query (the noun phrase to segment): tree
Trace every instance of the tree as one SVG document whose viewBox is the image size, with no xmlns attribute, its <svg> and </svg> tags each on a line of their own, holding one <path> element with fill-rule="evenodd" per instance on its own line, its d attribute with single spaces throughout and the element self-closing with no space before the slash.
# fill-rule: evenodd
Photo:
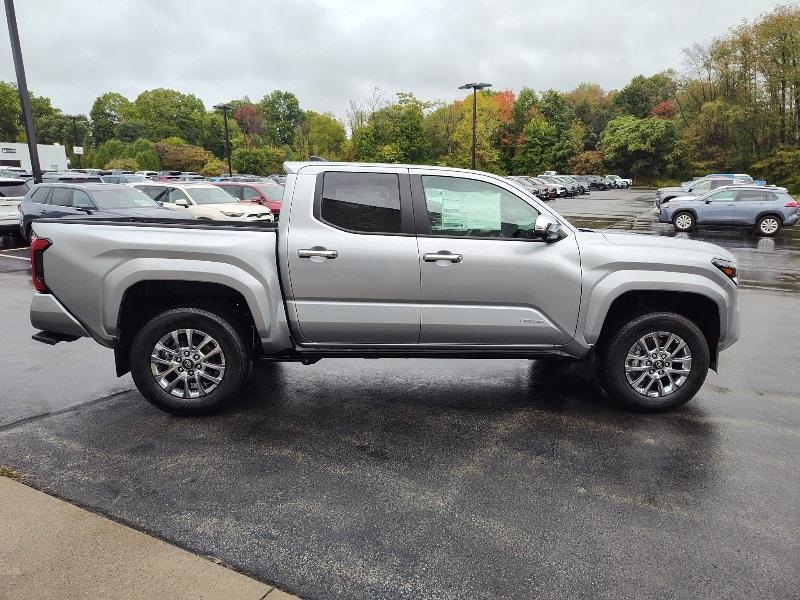
<svg viewBox="0 0 800 600">
<path fill-rule="evenodd" d="M 107 169 L 111 169 L 128 170 L 133 171 L 138 170 L 140 166 L 135 159 L 131 158 L 117 158 L 112 160 L 105 164 L 102 168 Z"/>
<path fill-rule="evenodd" d="M 604 172 L 605 168 L 604 160 L 602 152 L 597 150 L 588 150 L 575 155 L 569 162 L 569 172 L 576 175 L 589 174 L 599 174 Z"/>
<path fill-rule="evenodd" d="M 257 106 L 249 102 L 247 103 L 242 103 L 234 109 L 232 114 L 234 119 L 243 133 L 245 145 L 249 147 L 254 141 L 254 139 L 260 138 L 264 133 L 264 116 Z"/>
<path fill-rule="evenodd" d="M 306 160 L 313 155 L 323 157 L 330 160 L 342 158 L 343 146 L 346 140 L 346 133 L 341 123 L 331 114 L 319 114 L 312 111 L 306 111 L 304 120 L 298 128 L 295 139 L 295 145 L 302 159 Z"/>
<path fill-rule="evenodd" d="M 22 132 L 19 122 L 21 110 L 18 91 L 16 87 L 12 84 L 0 81 L 0 139 L 10 141 L 15 141 Z"/>
<path fill-rule="evenodd" d="M 621 90 L 615 96 L 613 102 L 614 107 L 622 114 L 643 118 L 649 115 L 654 106 L 666 100 L 673 98 L 677 91 L 677 83 L 675 79 L 675 73 L 671 71 L 665 71 L 649 77 L 639 75 L 635 77 Z"/>
<path fill-rule="evenodd" d="M 150 139 L 156 141 L 172 136 L 177 136 L 181 137 L 191 144 L 201 143 L 202 133 L 206 112 L 203 102 L 194 95 L 186 94 L 170 89 L 159 88 L 142 92 L 134 102 L 135 118 L 150 124 Z"/>
<path fill-rule="evenodd" d="M 166 139 L 161 142 L 156 143 L 155 147 L 164 169 L 186 171 L 199 171 L 214 157 L 211 153 L 200 147 L 183 142 L 183 140 L 170 139 Z"/>
<path fill-rule="evenodd" d="M 671 174 L 674 160 L 671 156 L 678 141 L 678 133 L 672 121 L 658 118 L 649 118 L 641 119 L 631 116 L 623 116 L 610 121 L 602 135 L 602 144 L 605 160 L 610 168 L 626 173 L 630 173 L 634 178 L 649 180 Z"/>
<path fill-rule="evenodd" d="M 141 170 L 151 170 L 158 171 L 162 168 L 159 156 L 153 143 L 146 139 L 139 138 L 132 146 L 130 151 L 138 164 Z"/>
<path fill-rule="evenodd" d="M 133 104 L 121 94 L 114 92 L 107 92 L 96 98 L 90 111 L 90 116 L 92 124 L 92 134 L 96 144 L 100 144 L 114 137 L 116 132 L 115 129 L 122 121 L 125 116 L 129 116 L 132 110 Z"/>
<path fill-rule="evenodd" d="M 215 177 L 227 172 L 228 168 L 226 163 L 216 158 L 211 158 L 198 173 L 207 177 Z"/>
<path fill-rule="evenodd" d="M 119 140 L 115 139 L 110 139 L 102 144 L 96 149 L 92 163 L 93 168 L 106 168 L 105 165 L 116 159 L 129 158 L 128 146 Z"/>
<path fill-rule="evenodd" d="M 283 162 L 286 154 L 280 148 L 270 147 L 254 149 L 246 148 L 238 148 L 232 152 L 232 165 L 235 171 L 241 173 L 261 175 L 267 175 L 281 171 Z"/>
<path fill-rule="evenodd" d="M 545 120 L 543 116 L 539 114 L 532 117 L 526 125 L 523 132 L 523 139 L 514 161 L 514 172 L 520 174 L 536 175 L 545 170 L 552 169 L 557 139 L 557 130 Z"/>
<path fill-rule="evenodd" d="M 296 96 L 288 91 L 275 90 L 269 94 L 265 95 L 259 103 L 259 107 L 263 115 L 265 135 L 269 143 L 276 146 L 289 145 L 293 139 L 297 128 L 303 120 L 303 114 Z"/>
</svg>

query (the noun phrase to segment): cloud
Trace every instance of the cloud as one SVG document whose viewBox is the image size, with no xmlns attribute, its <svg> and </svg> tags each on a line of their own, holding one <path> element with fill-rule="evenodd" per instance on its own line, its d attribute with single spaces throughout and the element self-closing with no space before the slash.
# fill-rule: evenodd
<svg viewBox="0 0 800 600">
<path fill-rule="evenodd" d="M 349 100 L 366 98 L 377 85 L 388 94 L 413 90 L 419 98 L 449 100 L 462 96 L 456 86 L 475 79 L 492 82 L 496 89 L 570 89 L 582 81 L 596 82 L 607 88 L 621 88 L 632 76 L 680 67 L 682 47 L 720 35 L 741 21 L 771 9 L 777 2 L 758 0 L 655 1 L 523 0 L 409 0 L 404 2 L 372 0 L 229 0 L 225 2 L 205 0 L 17 0 L 17 14 L 30 90 L 49 97 L 66 112 L 88 113 L 94 98 L 105 91 L 118 91 L 131 98 L 147 88 L 168 87 L 197 95 L 207 104 L 247 95 L 256 100 L 275 88 L 294 91 L 304 107 L 344 117 Z M 0 80 L 15 80 L 7 36 L 0 36 L 0 58 Z"/>
</svg>

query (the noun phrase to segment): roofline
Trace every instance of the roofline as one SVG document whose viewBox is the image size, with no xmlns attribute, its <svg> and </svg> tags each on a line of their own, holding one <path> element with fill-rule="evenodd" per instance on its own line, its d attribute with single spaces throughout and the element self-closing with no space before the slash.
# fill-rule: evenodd
<svg viewBox="0 0 800 600">
<path fill-rule="evenodd" d="M 283 166 L 287 174 L 297 174 L 307 167 L 323 168 L 336 167 L 388 168 L 438 170 L 445 172 L 464 173 L 487 175 L 503 178 L 503 176 L 483 171 L 462 168 L 441 166 L 437 165 L 385 163 L 369 163 L 349 162 L 341 161 L 337 162 L 321 161 L 285 161 Z"/>
</svg>

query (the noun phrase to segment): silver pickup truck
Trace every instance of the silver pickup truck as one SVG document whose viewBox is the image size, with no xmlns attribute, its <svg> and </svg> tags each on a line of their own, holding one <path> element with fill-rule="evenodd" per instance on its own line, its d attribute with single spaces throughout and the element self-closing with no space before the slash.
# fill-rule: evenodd
<svg viewBox="0 0 800 600">
<path fill-rule="evenodd" d="M 662 410 L 688 402 L 702 386 L 709 368 L 716 369 L 718 353 L 738 339 L 737 272 L 733 256 L 716 245 L 670 238 L 578 230 L 515 182 L 486 173 L 438 167 L 312 162 L 285 164 L 287 176 L 280 223 L 236 224 L 214 221 L 178 223 L 88 219 L 36 221 L 31 249 L 33 282 L 37 290 L 30 309 L 37 340 L 52 343 L 88 336 L 114 350 L 118 375 L 130 372 L 142 396 L 163 410 L 182 415 L 211 413 L 233 400 L 248 377 L 252 360 L 315 362 L 327 357 L 540 358 L 556 355 L 592 360 L 604 391 L 628 407 L 646 411 Z"/>
</svg>

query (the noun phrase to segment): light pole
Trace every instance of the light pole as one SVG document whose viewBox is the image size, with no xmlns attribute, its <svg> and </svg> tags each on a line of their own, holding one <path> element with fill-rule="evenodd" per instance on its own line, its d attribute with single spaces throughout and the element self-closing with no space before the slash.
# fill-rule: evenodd
<svg viewBox="0 0 800 600">
<path fill-rule="evenodd" d="M 10 39 L 22 111 L 33 175 L 35 183 L 41 183 L 42 176 L 38 153 L 37 140 L 33 124 L 30 100 L 26 80 L 13 0 L 4 0 Z"/>
<path fill-rule="evenodd" d="M 476 167 L 476 144 L 477 104 L 477 91 L 490 87 L 493 84 L 487 83 L 468 83 L 458 87 L 458 89 L 464 90 L 469 89 L 473 89 L 473 103 L 472 126 L 472 138 L 471 161 L 471 167 L 474 171 Z"/>
<path fill-rule="evenodd" d="M 228 117 L 227 118 L 228 112 L 232 107 L 228 104 L 219 104 L 212 107 L 216 110 L 222 110 L 223 112 L 224 127 L 225 133 L 225 141 L 229 175 L 233 175 L 231 163 L 231 151 L 229 138 Z"/>
<path fill-rule="evenodd" d="M 64 115 L 68 118 L 72 120 L 73 132 L 73 152 L 79 146 L 80 146 L 79 142 L 76 122 L 79 116 L 75 115 Z M 80 170 L 81 166 L 81 154 L 74 154 L 77 160 L 77 166 Z"/>
</svg>

